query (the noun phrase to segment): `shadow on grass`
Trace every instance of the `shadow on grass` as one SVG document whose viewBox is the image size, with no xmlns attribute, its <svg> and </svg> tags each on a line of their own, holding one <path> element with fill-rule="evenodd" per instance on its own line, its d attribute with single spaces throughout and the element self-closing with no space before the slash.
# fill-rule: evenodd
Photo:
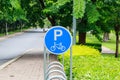
<svg viewBox="0 0 120 80">
<path fill-rule="evenodd" d="M 110 57 L 115 58 L 115 54 L 111 53 L 107 54 L 109 53 L 102 53 L 101 56 L 106 57 Z M 120 53 L 117 58 L 119 58 L 120 60 Z"/>
</svg>

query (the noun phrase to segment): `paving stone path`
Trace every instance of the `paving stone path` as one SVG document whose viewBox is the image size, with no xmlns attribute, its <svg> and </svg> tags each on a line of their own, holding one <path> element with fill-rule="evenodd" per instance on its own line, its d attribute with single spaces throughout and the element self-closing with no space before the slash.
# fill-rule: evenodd
<svg viewBox="0 0 120 80">
<path fill-rule="evenodd" d="M 110 53 L 114 54 L 116 52 L 106 47 L 102 46 L 102 53 Z"/>
<path fill-rule="evenodd" d="M 0 70 L 0 80 L 44 80 L 44 73 L 43 69 L 44 71 L 43 66 L 44 68 L 43 63 L 43 56 L 44 58 L 43 53 L 44 52 L 39 49 L 34 49 L 30 51 L 29 51 L 23 56 L 17 60 L 6 67 L 4 69 Z M 54 61 L 57 60 L 55 56 L 53 55 L 50 56 L 50 61 Z"/>
</svg>

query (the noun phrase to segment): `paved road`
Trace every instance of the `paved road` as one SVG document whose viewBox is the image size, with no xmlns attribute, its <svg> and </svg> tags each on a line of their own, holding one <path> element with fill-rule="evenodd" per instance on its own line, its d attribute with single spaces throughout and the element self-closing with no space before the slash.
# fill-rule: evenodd
<svg viewBox="0 0 120 80">
<path fill-rule="evenodd" d="M 0 64 L 2 64 L 10 59 L 23 54 L 23 52 L 25 52 L 27 50 L 35 48 L 39 48 L 39 49 L 43 50 L 43 38 L 45 33 L 44 32 L 43 34 L 41 29 L 34 29 L 30 31 L 27 31 L 24 33 L 20 35 L 15 36 L 4 40 L 0 42 Z"/>
</svg>

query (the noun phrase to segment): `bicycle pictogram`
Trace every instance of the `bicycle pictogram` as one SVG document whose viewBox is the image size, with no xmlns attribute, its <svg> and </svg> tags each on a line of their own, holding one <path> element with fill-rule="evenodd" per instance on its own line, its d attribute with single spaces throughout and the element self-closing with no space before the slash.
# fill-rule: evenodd
<svg viewBox="0 0 120 80">
<path fill-rule="evenodd" d="M 54 45 L 50 47 L 51 51 L 56 51 L 54 50 L 58 49 L 62 51 L 65 51 L 66 47 L 61 44 L 63 43 L 56 44 L 56 42 L 54 42 Z"/>
</svg>

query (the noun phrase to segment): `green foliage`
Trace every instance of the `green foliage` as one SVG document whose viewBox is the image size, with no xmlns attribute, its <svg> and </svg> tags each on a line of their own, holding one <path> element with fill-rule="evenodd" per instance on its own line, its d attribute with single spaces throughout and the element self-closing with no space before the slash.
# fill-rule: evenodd
<svg viewBox="0 0 120 80">
<path fill-rule="evenodd" d="M 101 47 L 102 49 L 102 44 L 98 43 L 86 43 L 85 45 L 92 47 L 98 50 L 99 50 L 100 53 L 102 51 Z"/>
<path fill-rule="evenodd" d="M 85 0 L 74 0 L 73 3 L 74 1 L 73 8 L 73 14 L 76 19 L 81 18 L 83 17 L 85 12 L 86 4 Z"/>
<path fill-rule="evenodd" d="M 43 13 L 47 14 L 51 14 L 52 15 L 58 12 L 59 12 L 60 8 L 67 3 L 71 1 L 69 0 L 58 0 L 56 1 L 46 1 L 46 3 L 47 7 L 43 10 Z"/>
<path fill-rule="evenodd" d="M 17 0 L 10 0 L 10 2 L 13 8 L 17 9 L 21 9 L 20 2 Z"/>
<path fill-rule="evenodd" d="M 94 49 L 94 48 L 83 45 L 74 45 L 76 46 L 72 46 L 72 52 L 73 56 L 100 56 L 100 52 L 96 49 Z M 70 56 L 69 52 L 70 54 L 70 50 L 68 50 L 68 51 L 64 53 L 65 58 L 66 57 Z"/>
<path fill-rule="evenodd" d="M 116 24 L 120 25 L 119 22 L 120 24 L 120 14 L 119 16 L 120 8 L 120 1 L 118 0 L 104 0 L 106 1 L 103 0 L 102 1 L 98 1 L 98 5 L 101 6 L 100 10 L 101 18 L 99 22 L 101 22 L 105 27 L 106 28 L 103 27 L 102 29 L 107 32 L 109 32 L 106 30 L 109 30 L 114 29 L 114 28 Z"/>
<path fill-rule="evenodd" d="M 10 0 L 10 2 L 13 8 L 14 8 L 13 13 L 13 19 L 14 21 L 19 20 L 23 20 L 27 21 L 25 13 L 21 7 L 20 1 L 16 0 Z"/>
<path fill-rule="evenodd" d="M 117 60 L 112 57 L 113 58 L 109 57 L 86 57 L 80 56 L 82 57 L 75 57 L 73 61 L 73 67 L 74 67 L 73 71 L 74 79 L 79 80 L 83 79 L 84 80 L 89 80 L 87 79 L 92 80 L 97 80 L 95 79 L 102 80 L 118 80 L 120 78 L 119 75 L 118 75 L 120 70 L 118 66 L 119 62 L 119 60 Z M 78 63 L 79 62 L 81 63 Z"/>
<path fill-rule="evenodd" d="M 120 76 L 120 70 L 119 65 L 120 67 L 120 63 L 119 59 L 115 59 L 113 56 L 109 56 L 107 55 L 105 56 L 99 56 L 95 57 L 91 56 L 73 56 L 73 69 L 72 67 L 73 73 L 73 80 L 119 80 Z M 69 79 L 70 76 L 70 74 L 69 70 L 70 72 L 69 68 L 70 70 L 69 64 L 70 66 L 69 62 L 69 58 L 70 60 L 69 56 L 64 58 L 65 60 L 63 61 L 65 61 L 64 65 L 65 67 L 65 71 Z M 62 62 L 62 58 L 59 58 L 61 62 Z"/>
<path fill-rule="evenodd" d="M 86 14 L 88 21 L 88 23 L 93 23 L 97 21 L 98 20 L 99 20 L 100 15 L 97 9 L 96 10 L 96 6 L 93 4 L 89 3 L 88 5 L 87 3 L 86 10 Z"/>
</svg>

